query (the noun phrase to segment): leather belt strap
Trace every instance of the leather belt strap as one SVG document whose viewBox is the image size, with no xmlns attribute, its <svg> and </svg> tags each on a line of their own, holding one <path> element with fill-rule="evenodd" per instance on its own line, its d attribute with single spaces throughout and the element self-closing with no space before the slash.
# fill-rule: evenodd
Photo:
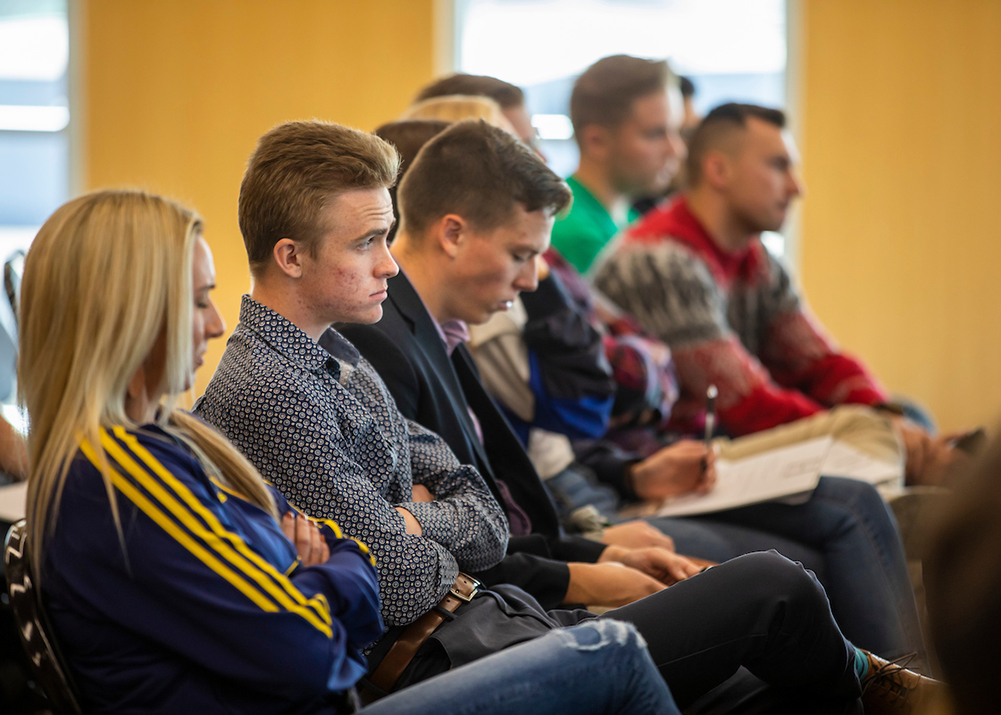
<svg viewBox="0 0 1001 715">
<path fill-rule="evenodd" d="M 368 678 L 371 683 L 386 693 L 390 692 L 419 649 L 447 617 L 438 609 L 443 609 L 448 612 L 454 612 L 464 603 L 470 602 L 481 586 L 480 582 L 470 576 L 460 572 L 454 584 L 438 604 L 409 625 L 391 647 L 376 669 Z"/>
</svg>

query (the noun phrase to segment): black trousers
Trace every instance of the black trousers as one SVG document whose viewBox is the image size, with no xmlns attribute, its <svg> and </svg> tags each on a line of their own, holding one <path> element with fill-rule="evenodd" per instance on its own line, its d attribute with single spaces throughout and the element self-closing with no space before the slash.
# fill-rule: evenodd
<svg viewBox="0 0 1001 715">
<path fill-rule="evenodd" d="M 681 709 L 699 701 L 711 702 L 708 712 L 783 712 L 782 702 L 793 703 L 789 712 L 853 712 L 860 695 L 860 684 L 854 670 L 855 652 L 834 621 L 824 590 L 812 573 L 774 551 L 748 554 L 731 560 L 658 593 L 602 615 L 634 624 L 647 642 L 652 657 Z M 596 616 L 584 610 L 554 610 L 545 612 L 539 606 L 526 616 L 524 599 L 513 610 L 521 614 L 513 616 L 495 610 L 492 603 L 466 604 L 457 611 L 455 620 L 444 624 L 420 650 L 399 680 L 397 690 L 486 654 L 490 644 L 518 629 L 521 633 L 495 650 L 535 637 L 554 627 L 571 625 Z M 457 643 L 464 644 L 476 640 L 482 652 L 472 658 Z M 534 599 L 514 588 L 532 604 Z"/>
<path fill-rule="evenodd" d="M 650 653 L 668 684 L 679 706 L 683 708 L 735 675 L 741 666 L 759 679 L 796 699 L 810 694 L 808 698 L 850 702 L 860 697 L 860 685 L 854 669 L 855 651 L 839 630 L 822 587 L 810 571 L 772 551 L 753 553 L 733 559 L 659 593 L 623 607 L 608 612 L 603 616 L 634 623 L 647 641 Z"/>
</svg>

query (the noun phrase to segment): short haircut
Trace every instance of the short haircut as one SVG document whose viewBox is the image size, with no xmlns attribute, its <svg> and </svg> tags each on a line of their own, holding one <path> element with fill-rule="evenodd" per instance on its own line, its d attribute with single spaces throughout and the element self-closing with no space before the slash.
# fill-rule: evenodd
<svg viewBox="0 0 1001 715">
<path fill-rule="evenodd" d="M 686 178 L 689 186 L 696 186 L 702 179 L 702 162 L 709 151 L 719 149 L 722 142 L 734 132 L 745 130 L 748 125 L 748 119 L 753 118 L 769 123 L 781 129 L 786 127 L 786 117 L 782 111 L 750 104 L 726 103 L 713 109 L 705 116 L 695 130 L 688 142 L 688 155 L 686 161 Z"/>
<path fill-rule="evenodd" d="M 401 181 L 420 150 L 428 141 L 449 127 L 452 122 L 430 119 L 415 119 L 391 122 L 383 125 L 376 129 L 373 133 L 395 147 L 400 157 L 400 169 L 399 174 Z M 394 216 L 396 220 L 387 237 L 387 241 L 392 241 L 398 229 L 399 217 L 397 194 L 397 186 L 389 189 L 393 205 Z"/>
<path fill-rule="evenodd" d="M 626 55 L 616 55 L 601 59 L 585 70 L 574 83 L 570 101 L 570 117 L 578 137 L 583 127 L 594 124 L 610 128 L 618 127 L 631 113 L 634 101 L 665 89 L 676 84 L 677 80 L 666 61 L 639 58 Z"/>
<path fill-rule="evenodd" d="M 524 93 L 519 87 L 490 76 L 484 76 L 464 74 L 454 74 L 439 79 L 422 89 L 415 98 L 414 103 L 436 97 L 458 95 L 484 96 L 493 99 L 505 110 L 524 105 L 525 100 Z"/>
<path fill-rule="evenodd" d="M 251 273 L 256 275 L 270 260 L 275 245 L 281 238 L 289 238 L 304 245 L 313 256 L 325 228 L 321 222 L 322 210 L 338 195 L 350 190 L 388 188 L 394 185 L 399 169 L 399 156 L 391 145 L 374 135 L 336 124 L 314 120 L 289 122 L 278 126 L 263 135 L 250 159 L 241 185 L 238 210 L 239 225 L 247 250 Z"/>
<path fill-rule="evenodd" d="M 491 231 L 509 220 L 519 203 L 527 212 L 544 211 L 552 216 L 569 206 L 573 196 L 566 183 L 540 160 L 534 152 L 509 133 L 482 121 L 467 120 L 453 125 L 430 140 L 418 154 L 399 187 L 398 195 L 402 229 L 415 237 L 421 235 L 437 220 L 449 213 L 461 215 L 476 230 Z"/>
</svg>

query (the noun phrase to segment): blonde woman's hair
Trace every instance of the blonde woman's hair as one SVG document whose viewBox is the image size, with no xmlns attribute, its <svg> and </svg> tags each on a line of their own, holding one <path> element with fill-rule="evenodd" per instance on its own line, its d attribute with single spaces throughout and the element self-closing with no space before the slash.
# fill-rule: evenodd
<svg viewBox="0 0 1001 715">
<path fill-rule="evenodd" d="M 18 375 L 19 397 L 29 417 L 29 477 L 26 514 L 36 579 L 40 579 L 46 536 L 54 531 L 66 474 L 84 438 L 98 454 L 111 509 L 124 553 L 125 549 L 118 508 L 98 430 L 118 425 L 137 429 L 125 410 L 128 382 L 151 354 L 158 339 L 165 339 L 164 390 L 168 396 L 157 417 L 158 424 L 189 444 L 208 472 L 275 516 L 275 507 L 258 473 L 224 438 L 188 414 L 174 409 L 173 400 L 189 382 L 193 366 L 192 310 L 193 306 L 192 266 L 195 245 L 202 230 L 202 221 L 195 213 L 163 198 L 138 191 L 98 191 L 65 203 L 44 223 L 27 254 L 21 288 Z"/>
<path fill-rule="evenodd" d="M 516 135 L 514 127 L 504 114 L 500 104 L 489 97 L 469 95 L 451 95 L 430 98 L 414 104 L 402 113 L 399 120 L 434 119 L 451 122 L 455 122 L 471 119 L 480 119 L 511 134 Z"/>
</svg>

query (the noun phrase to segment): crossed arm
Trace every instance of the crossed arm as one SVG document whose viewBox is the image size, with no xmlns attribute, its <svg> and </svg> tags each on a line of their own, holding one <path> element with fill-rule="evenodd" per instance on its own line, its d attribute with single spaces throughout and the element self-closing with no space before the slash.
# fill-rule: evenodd
<svg viewBox="0 0 1001 715">
<path fill-rule="evenodd" d="M 406 434 L 383 437 L 397 443 L 384 454 L 373 454 L 357 443 L 363 425 L 347 424 L 353 434 L 345 434 L 337 417 L 305 399 L 274 406 L 267 422 L 242 414 L 244 402 L 234 401 L 224 407 L 217 404 L 203 411 L 289 500 L 311 516 L 335 520 L 347 535 L 367 543 L 377 563 L 383 618 L 388 626 L 409 624 L 438 602 L 453 583 L 459 570 L 481 570 L 496 564 L 505 554 L 508 530 L 506 517 L 473 467 L 461 466 L 438 436 L 412 423 L 405 425 Z M 412 490 L 415 484 L 433 494 L 436 501 L 415 501 Z M 409 528 L 401 511 L 407 511 L 420 526 L 420 534 Z M 384 430 L 385 426 L 369 425 L 367 429 Z"/>
</svg>

